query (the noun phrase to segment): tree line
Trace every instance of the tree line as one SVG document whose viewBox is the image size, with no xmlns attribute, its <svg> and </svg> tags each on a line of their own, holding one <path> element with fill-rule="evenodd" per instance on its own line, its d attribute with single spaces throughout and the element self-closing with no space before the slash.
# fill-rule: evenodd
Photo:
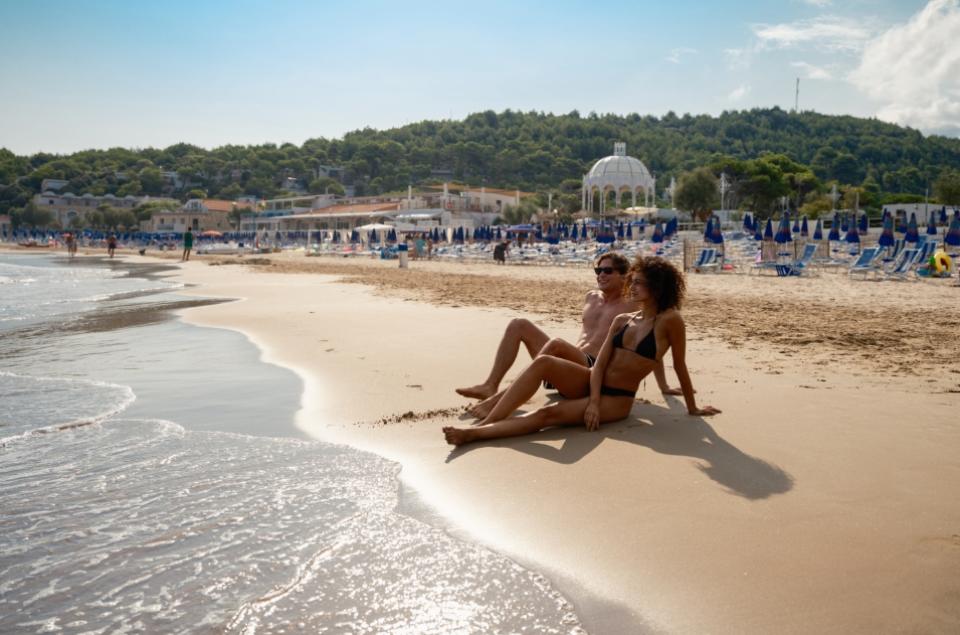
<svg viewBox="0 0 960 635">
<path fill-rule="evenodd" d="M 661 198 L 672 177 L 684 184 L 705 170 L 717 179 L 722 173 L 733 182 L 727 206 L 743 206 L 769 214 L 785 204 L 792 209 L 820 210 L 834 182 L 844 194 L 856 193 L 865 207 L 891 201 L 923 200 L 928 191 L 948 204 L 960 204 L 960 200 L 948 200 L 960 167 L 960 139 L 925 135 L 915 130 L 870 119 L 805 112 L 795 113 L 773 108 L 723 112 L 718 116 L 668 113 L 662 117 L 571 112 L 563 115 L 508 110 L 474 113 L 461 120 L 424 121 L 386 130 L 362 129 L 335 139 L 316 138 L 295 144 L 229 145 L 209 150 L 182 142 L 166 148 L 88 150 L 66 155 L 42 153 L 22 157 L 0 148 L 0 213 L 23 213 L 46 177 L 69 181 L 63 192 L 186 198 L 200 196 L 235 200 L 242 196 L 280 197 L 290 190 L 339 193 L 348 185 L 360 196 L 402 191 L 407 187 L 451 181 L 541 193 L 537 203 L 546 206 L 546 193 L 553 193 L 553 204 L 566 214 L 579 208 L 581 177 L 597 159 L 611 154 L 613 141 L 626 141 L 628 154 L 640 158 L 656 177 Z M 342 170 L 340 181 L 326 176 L 319 166 L 333 166 Z"/>
</svg>

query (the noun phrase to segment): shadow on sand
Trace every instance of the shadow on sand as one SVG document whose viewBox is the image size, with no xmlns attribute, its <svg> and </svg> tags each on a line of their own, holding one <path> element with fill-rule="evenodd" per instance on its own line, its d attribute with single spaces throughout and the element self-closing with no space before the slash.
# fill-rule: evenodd
<svg viewBox="0 0 960 635">
<path fill-rule="evenodd" d="M 471 450 L 492 446 L 511 449 L 539 458 L 566 464 L 576 463 L 606 440 L 632 443 L 666 455 L 685 456 L 698 460 L 697 468 L 732 494 L 752 500 L 758 500 L 788 492 L 793 486 L 793 478 L 781 468 L 744 452 L 723 439 L 704 418 L 688 416 L 683 401 L 668 397 L 668 407 L 638 402 L 626 420 L 603 425 L 599 431 L 589 432 L 581 427 L 562 427 L 549 429 L 533 435 L 470 444 L 451 451 L 448 462 Z M 564 441 L 559 448 L 543 441 Z M 669 421 L 679 417 L 680 421 Z"/>
</svg>

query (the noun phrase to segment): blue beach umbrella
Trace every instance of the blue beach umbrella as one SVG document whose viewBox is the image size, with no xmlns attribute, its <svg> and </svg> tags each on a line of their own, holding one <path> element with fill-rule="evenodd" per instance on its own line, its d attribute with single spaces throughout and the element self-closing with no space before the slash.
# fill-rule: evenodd
<svg viewBox="0 0 960 635">
<path fill-rule="evenodd" d="M 832 223 L 831 228 L 828 234 L 828 241 L 840 241 L 840 222 L 839 215 L 834 215 Z"/>
<path fill-rule="evenodd" d="M 805 214 L 802 218 L 800 229 L 800 235 L 803 237 L 809 237 L 808 219 Z"/>
<path fill-rule="evenodd" d="M 763 235 L 763 240 L 773 240 L 774 236 L 772 225 L 772 218 L 768 218 Z"/>
<path fill-rule="evenodd" d="M 942 206 L 940 211 L 939 220 L 939 221 L 941 225 L 945 225 L 947 222 L 947 218 L 946 207 Z"/>
<path fill-rule="evenodd" d="M 927 236 L 928 235 L 936 236 L 938 232 L 936 222 L 935 214 L 930 214 L 926 231 Z"/>
<path fill-rule="evenodd" d="M 651 240 L 655 243 L 662 243 L 664 239 L 664 233 L 662 224 L 659 220 L 656 224 Z"/>
<path fill-rule="evenodd" d="M 753 224 L 754 237 L 753 235 L 754 240 L 759 241 L 763 241 L 763 234 L 761 228 L 760 222 L 756 220 Z"/>
<path fill-rule="evenodd" d="M 625 235 L 624 225 L 621 221 L 617 227 L 616 234 L 618 239 L 622 240 L 623 239 Z"/>
<path fill-rule="evenodd" d="M 579 239 L 579 228 L 578 224 L 575 223 L 572 228 L 570 235 L 571 239 L 575 241 Z"/>
<path fill-rule="evenodd" d="M 633 223 L 628 223 L 626 227 L 626 238 L 629 240 L 633 240 Z"/>
<path fill-rule="evenodd" d="M 723 236 L 720 221 L 717 217 L 713 222 L 710 237 L 711 241 L 715 244 L 723 244 L 724 240 Z"/>
<path fill-rule="evenodd" d="M 774 239 L 778 243 L 783 244 L 793 240 L 791 233 L 789 216 L 788 212 L 784 214 L 781 218 L 780 224 Z"/>
<path fill-rule="evenodd" d="M 848 219 L 846 214 L 840 214 L 840 231 L 845 233 L 849 231 L 849 226 Z"/>
<path fill-rule="evenodd" d="M 752 218 L 750 214 L 745 214 L 743 220 L 743 227 L 744 231 L 751 234 L 754 230 L 753 222 Z"/>
<path fill-rule="evenodd" d="M 669 237 L 675 235 L 678 230 L 678 219 L 675 217 L 668 221 L 665 225 L 664 230 L 665 237 Z"/>
<path fill-rule="evenodd" d="M 708 243 L 712 241 L 713 217 L 707 219 L 704 230 L 703 240 Z"/>
<path fill-rule="evenodd" d="M 950 225 L 944 239 L 946 244 L 952 246 L 960 246 L 960 216 L 954 215 L 950 223 Z"/>
<path fill-rule="evenodd" d="M 910 219 L 905 234 L 904 241 L 910 243 L 917 243 L 919 240 L 919 232 L 917 219 L 915 213 L 911 213 Z"/>
<path fill-rule="evenodd" d="M 865 213 L 859 217 L 859 233 L 864 235 L 868 234 L 869 230 L 869 221 L 867 216 Z"/>
<path fill-rule="evenodd" d="M 846 243 L 860 243 L 860 238 L 856 222 L 851 222 L 849 228 L 844 239 Z"/>
<path fill-rule="evenodd" d="M 799 217 L 794 219 L 792 230 L 795 233 L 799 233 L 800 231 Z"/>
<path fill-rule="evenodd" d="M 908 227 L 905 221 L 901 221 L 898 217 L 895 227 L 896 233 L 906 233 L 908 228 Z"/>
<path fill-rule="evenodd" d="M 822 226 L 822 222 L 818 217 L 817 223 L 814 230 L 812 238 L 817 241 L 821 241 L 823 237 Z"/>
<path fill-rule="evenodd" d="M 896 241 L 893 228 L 893 218 L 889 215 L 884 215 L 882 223 L 882 230 L 878 240 L 878 245 L 882 247 L 892 247 Z"/>
</svg>

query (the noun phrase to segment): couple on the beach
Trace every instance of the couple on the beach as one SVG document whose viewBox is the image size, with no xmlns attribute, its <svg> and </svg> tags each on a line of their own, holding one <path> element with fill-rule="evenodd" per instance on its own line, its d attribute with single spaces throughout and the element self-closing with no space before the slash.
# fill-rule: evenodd
<svg viewBox="0 0 960 635">
<path fill-rule="evenodd" d="M 596 430 L 600 424 L 621 420 L 629 416 L 640 382 L 652 371 L 663 394 L 683 394 L 690 415 L 712 415 L 721 412 L 712 406 L 697 407 L 685 359 L 685 325 L 679 310 L 685 291 L 684 277 L 671 263 L 659 257 L 638 257 L 632 265 L 621 254 L 609 253 L 599 257 L 595 264 L 598 289 L 587 294 L 580 337 L 575 345 L 560 339 L 551 339 L 528 320 L 516 319 L 509 324 L 499 346 L 490 374 L 483 384 L 456 390 L 460 395 L 482 399 L 468 411 L 482 421 L 470 428 L 444 427 L 443 431 L 448 442 L 458 446 L 469 442 L 528 434 L 552 426 L 585 424 L 588 430 Z M 510 416 L 537 391 L 542 382 L 556 389 L 564 399 L 519 417 Z M 522 343 L 534 360 L 505 391 L 497 392 L 500 382 L 515 359 Z M 672 348 L 674 369 L 681 385 L 679 389 L 668 388 L 661 359 Z"/>
</svg>

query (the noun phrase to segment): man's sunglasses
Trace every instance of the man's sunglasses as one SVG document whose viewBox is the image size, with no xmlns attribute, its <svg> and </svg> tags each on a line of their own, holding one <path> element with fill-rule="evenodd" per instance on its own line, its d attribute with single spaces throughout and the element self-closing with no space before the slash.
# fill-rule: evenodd
<svg viewBox="0 0 960 635">
<path fill-rule="evenodd" d="M 610 275 L 618 271 L 613 267 L 607 267 L 595 267 L 594 270 L 596 275 L 601 275 L 599 274 L 603 273 Z"/>
</svg>

